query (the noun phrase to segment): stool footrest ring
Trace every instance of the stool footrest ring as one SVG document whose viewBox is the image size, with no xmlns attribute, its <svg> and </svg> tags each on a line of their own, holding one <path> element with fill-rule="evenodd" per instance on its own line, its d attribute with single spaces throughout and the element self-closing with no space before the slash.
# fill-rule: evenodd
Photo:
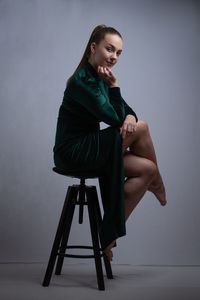
<svg viewBox="0 0 200 300">
<path fill-rule="evenodd" d="M 67 254 L 60 252 L 58 252 L 57 255 L 63 257 L 79 258 L 93 258 L 96 256 L 94 255 L 79 255 L 71 254 Z M 75 245 L 71 245 L 64 248 L 65 249 L 89 249 L 93 250 L 95 248 L 91 246 Z M 100 255 L 101 257 L 104 256 L 104 253 L 101 253 Z M 103 249 L 99 248 L 100 251 L 103 251 L 101 250 Z"/>
</svg>

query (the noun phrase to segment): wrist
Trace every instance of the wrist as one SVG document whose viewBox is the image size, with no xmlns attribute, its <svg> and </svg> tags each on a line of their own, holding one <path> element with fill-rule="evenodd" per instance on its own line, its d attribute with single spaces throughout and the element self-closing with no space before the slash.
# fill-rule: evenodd
<svg viewBox="0 0 200 300">
<path fill-rule="evenodd" d="M 127 114 L 126 117 L 126 118 L 130 118 L 131 117 L 132 119 L 132 116 L 135 120 L 136 122 L 136 120 L 135 116 L 131 114 Z"/>
<path fill-rule="evenodd" d="M 110 88 L 114 87 L 118 87 L 118 83 L 117 82 L 110 85 L 109 86 Z"/>
</svg>

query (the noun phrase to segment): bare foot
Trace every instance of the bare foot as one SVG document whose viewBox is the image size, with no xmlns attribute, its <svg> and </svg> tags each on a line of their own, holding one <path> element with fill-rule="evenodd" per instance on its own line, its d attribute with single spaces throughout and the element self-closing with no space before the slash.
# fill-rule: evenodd
<svg viewBox="0 0 200 300">
<path fill-rule="evenodd" d="M 167 202 L 166 199 L 166 194 L 164 185 L 161 181 L 161 183 L 156 185 L 151 184 L 148 189 L 148 191 L 151 191 L 156 197 L 162 206 L 165 206 Z"/>
<path fill-rule="evenodd" d="M 106 255 L 109 261 L 112 261 L 113 255 L 113 254 L 112 250 L 108 250 L 110 249 L 102 251 L 106 254 Z"/>
<path fill-rule="evenodd" d="M 113 257 L 113 253 L 111 249 L 114 245 L 116 241 L 115 239 L 111 244 L 110 243 L 108 247 L 106 247 L 106 249 L 102 252 L 104 252 L 109 260 L 110 261 L 111 261 Z"/>
</svg>

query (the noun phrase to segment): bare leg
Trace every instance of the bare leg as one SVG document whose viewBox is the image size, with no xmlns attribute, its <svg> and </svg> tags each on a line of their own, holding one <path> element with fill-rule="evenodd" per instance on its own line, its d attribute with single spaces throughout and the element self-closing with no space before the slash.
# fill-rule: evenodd
<svg viewBox="0 0 200 300">
<path fill-rule="evenodd" d="M 145 158 L 139 157 L 134 155 L 130 152 L 126 152 L 124 156 L 124 161 L 125 177 L 131 177 L 127 179 L 124 185 L 125 197 L 125 219 L 126 221 L 133 210 L 137 205 L 147 190 L 157 172 L 157 168 L 155 164 L 151 161 Z M 112 260 L 113 254 L 111 249 L 115 243 L 115 239 L 104 251 L 106 254 L 109 260 Z"/>
<path fill-rule="evenodd" d="M 157 168 L 157 174 L 151 184 L 148 190 L 155 194 L 161 205 L 165 206 L 167 202 L 166 199 L 166 195 L 164 185 L 159 171 L 155 152 L 153 144 L 147 123 L 143 120 L 138 120 L 138 128 L 135 134 L 133 135 L 127 136 L 123 141 L 123 148 L 124 152 L 128 147 L 130 147 L 130 151 L 134 154 L 138 156 L 144 157 L 152 161 L 156 164 Z"/>
<path fill-rule="evenodd" d="M 143 120 L 138 120 L 138 128 L 134 135 L 127 136 L 123 141 L 124 163 L 125 176 L 129 178 L 126 181 L 124 186 L 125 192 L 125 218 L 126 222 L 131 213 L 137 205 L 147 190 L 148 190 L 155 194 L 161 205 L 166 205 L 166 198 L 164 185 L 159 171 L 155 152 L 152 140 L 149 131 L 147 123 Z M 108 257 L 109 260 L 112 260 L 113 254 L 111 250 L 115 242 L 115 239 L 104 251 Z M 130 151 L 125 150 L 129 147 Z"/>
</svg>

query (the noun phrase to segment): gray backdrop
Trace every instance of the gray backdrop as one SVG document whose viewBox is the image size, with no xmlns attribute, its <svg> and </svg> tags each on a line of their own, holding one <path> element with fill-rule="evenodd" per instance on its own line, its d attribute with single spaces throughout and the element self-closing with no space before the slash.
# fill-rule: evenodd
<svg viewBox="0 0 200 300">
<path fill-rule="evenodd" d="M 48 260 L 68 184 L 77 183 L 76 179 L 65 178 L 54 173 L 51 169 L 53 165 L 53 150 L 58 110 L 61 103 L 66 81 L 76 68 L 81 58 L 93 28 L 97 25 L 102 24 L 115 27 L 122 35 L 124 40 L 123 53 L 113 71 L 117 77 L 123 98 L 136 112 L 139 118 L 145 119 L 149 125 L 154 143 L 160 168 L 166 187 L 168 204 L 163 208 L 153 195 L 148 192 L 135 209 L 127 222 L 127 236 L 118 239 L 118 246 L 114 251 L 113 263 L 148 264 L 200 264 L 199 174 L 199 154 L 200 150 L 199 131 L 199 75 L 200 51 L 199 8 L 198 1 L 127 1 L 102 1 L 26 0 L 2 0 L 0 4 L 0 92 L 1 96 L 0 135 L 1 140 L 0 163 L 1 180 L 0 241 L 0 262 L 39 262 Z M 91 242 L 86 211 L 83 225 L 79 225 L 76 213 L 70 238 L 71 243 Z M 89 179 L 86 183 L 98 185 L 98 181 Z M 101 129 L 109 126 L 101 123 Z M 67 259 L 73 263 L 78 261 Z"/>
</svg>

